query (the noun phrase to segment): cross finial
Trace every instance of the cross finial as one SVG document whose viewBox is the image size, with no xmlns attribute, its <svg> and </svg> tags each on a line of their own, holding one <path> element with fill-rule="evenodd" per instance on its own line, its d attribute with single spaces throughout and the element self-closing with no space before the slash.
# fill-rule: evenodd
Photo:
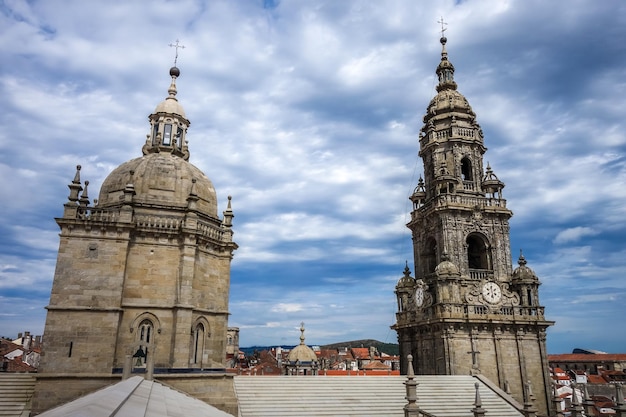
<svg viewBox="0 0 626 417">
<path fill-rule="evenodd" d="M 442 18 L 438 21 L 437 22 L 441 24 L 441 36 L 444 37 L 444 33 L 446 29 L 447 30 L 445 26 L 449 25 L 444 21 L 443 17 L 440 17 Z"/>
<path fill-rule="evenodd" d="M 169 45 L 170 47 L 174 47 L 176 49 L 175 56 L 174 66 L 176 66 L 177 62 L 178 54 L 178 48 L 183 49 L 186 47 L 180 43 L 178 39 L 174 42 L 176 43 L 170 43 Z"/>
</svg>

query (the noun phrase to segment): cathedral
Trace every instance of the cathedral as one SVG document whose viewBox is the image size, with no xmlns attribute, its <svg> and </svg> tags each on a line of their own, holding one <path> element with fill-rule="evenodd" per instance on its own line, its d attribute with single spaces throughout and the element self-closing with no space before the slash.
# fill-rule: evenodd
<svg viewBox="0 0 626 417">
<path fill-rule="evenodd" d="M 509 234 L 509 220 L 512 216 L 502 192 L 505 185 L 483 159 L 486 149 L 482 131 L 466 98 L 458 91 L 454 76 L 454 67 L 448 58 L 446 38 L 442 36 L 441 60 L 436 70 L 438 79 L 437 94 L 428 105 L 419 137 L 419 156 L 423 160 L 424 174 L 411 196 L 412 210 L 408 228 L 412 231 L 415 277 L 411 276 L 408 264 L 396 287 L 397 303 L 396 323 L 392 327 L 397 333 L 400 350 L 402 372 L 407 373 L 406 355 L 412 354 L 414 371 L 417 375 L 484 375 L 521 403 L 534 403 L 541 413 L 547 415 L 550 396 L 549 372 L 546 348 L 546 329 L 555 323 L 544 318 L 544 310 L 539 301 L 539 280 L 520 252 L 517 268 L 513 270 Z"/>
<path fill-rule="evenodd" d="M 176 80 L 180 74 L 179 68 L 171 67 L 168 94 L 149 117 L 149 132 L 141 150 L 143 155 L 122 164 L 111 172 L 102 184 L 98 199 L 91 204 L 88 194 L 88 181 L 81 182 L 79 165 L 69 188 L 69 197 L 63 208 L 63 216 L 55 220 L 60 228 L 60 245 L 45 326 L 45 351 L 41 361 L 35 400 L 36 408 L 44 409 L 110 383 L 123 372 L 134 370 L 170 374 L 225 373 L 231 259 L 238 245 L 233 241 L 231 199 L 222 217 L 218 215 L 216 191 L 208 177 L 188 161 L 190 154 L 187 137 L 190 122 L 177 98 Z"/>
<path fill-rule="evenodd" d="M 139 157 L 121 164 L 108 175 L 92 204 L 88 192 L 89 182 L 81 180 L 81 166 L 77 167 L 61 217 L 56 219 L 60 232 L 59 250 L 45 326 L 45 347 L 40 364 L 33 401 L 33 412 L 41 412 L 125 380 L 133 373 L 157 380 L 234 415 L 256 406 L 265 388 L 271 412 L 292 403 L 274 395 L 300 383 L 300 391 L 293 391 L 294 409 L 302 410 L 301 395 L 314 383 L 327 390 L 322 398 L 345 397 L 334 384 L 348 383 L 340 379 L 323 380 L 321 376 L 298 382 L 296 375 L 255 380 L 226 373 L 226 358 L 233 358 L 238 352 L 238 328 L 228 329 L 230 266 L 237 244 L 233 241 L 231 197 L 220 217 L 216 192 L 208 177 L 191 163 L 187 135 L 190 122 L 176 96 L 179 68 L 171 67 L 168 94 L 149 117 L 149 129 Z M 521 403 L 528 410 L 536 406 L 540 414 L 547 415 L 550 396 L 545 330 L 554 323 L 546 320 L 538 295 L 539 280 L 520 253 L 518 268 L 512 266 L 508 222 L 512 215 L 502 195 L 504 185 L 489 166 L 483 167 L 483 133 L 467 100 L 458 92 L 446 48 L 446 37 L 441 37 L 442 57 L 436 71 L 438 78 L 437 94 L 428 106 L 419 140 L 425 174 L 410 197 L 413 204 L 409 226 L 413 237 L 415 278 L 407 266 L 395 289 L 398 305 L 395 325 L 400 347 L 402 373 L 437 376 L 421 381 L 427 407 L 436 410 L 462 402 L 467 411 L 476 386 L 493 397 L 492 408 L 502 415 L 520 415 Z M 400 377 L 379 379 L 369 389 L 377 392 L 387 386 L 394 405 L 386 405 L 368 391 L 363 391 L 363 398 L 373 398 L 382 415 L 397 415 L 405 398 Z M 293 363 L 315 362 L 313 351 L 305 357 L 294 357 Z M 514 408 L 506 393 L 519 402 Z M 356 389 L 357 382 L 349 382 L 348 389 Z M 313 398 L 308 406 L 322 406 Z M 302 334 L 301 352 L 307 350 Z M 439 387 L 457 387 L 449 392 Z"/>
</svg>

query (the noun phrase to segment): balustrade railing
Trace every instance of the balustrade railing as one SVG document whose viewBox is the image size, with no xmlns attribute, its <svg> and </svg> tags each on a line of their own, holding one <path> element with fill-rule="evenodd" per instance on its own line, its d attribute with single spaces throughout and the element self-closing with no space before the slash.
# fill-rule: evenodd
<svg viewBox="0 0 626 417">
<path fill-rule="evenodd" d="M 491 279 L 493 278 L 494 274 L 492 270 L 482 269 L 470 269 L 469 272 L 470 278 L 474 280 L 478 280 Z"/>
<path fill-rule="evenodd" d="M 544 313 L 544 307 L 533 307 L 511 306 L 492 307 L 484 305 L 446 304 L 438 304 L 421 310 L 397 312 L 396 317 L 398 324 L 409 323 L 417 320 L 430 319 L 438 317 L 461 317 L 470 318 L 473 316 L 499 315 L 511 317 L 543 317 Z"/>
<path fill-rule="evenodd" d="M 158 229 L 170 231 L 177 231 L 181 228 L 182 220 L 179 218 L 177 218 L 162 216 L 139 215 L 135 217 L 136 225 L 142 228 Z"/>
<path fill-rule="evenodd" d="M 84 207 L 82 206 L 77 208 L 77 219 L 89 221 L 106 222 L 116 222 L 118 219 L 120 214 L 119 209 L 100 209 L 92 207 Z"/>
<path fill-rule="evenodd" d="M 218 240 L 222 240 L 223 238 L 224 230 L 217 226 L 209 223 L 202 222 L 198 222 L 198 227 L 197 229 L 200 234 L 211 239 Z"/>
</svg>

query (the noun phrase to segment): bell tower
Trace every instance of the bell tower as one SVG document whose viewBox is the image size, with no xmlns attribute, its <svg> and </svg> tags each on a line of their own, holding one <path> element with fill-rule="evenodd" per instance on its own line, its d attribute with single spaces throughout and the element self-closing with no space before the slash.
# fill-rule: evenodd
<svg viewBox="0 0 626 417">
<path fill-rule="evenodd" d="M 419 156 L 423 159 L 424 173 L 410 198 L 412 205 L 411 218 L 407 226 L 412 231 L 415 277 L 411 277 L 408 264 L 396 288 L 398 310 L 393 328 L 397 331 L 403 372 L 407 371 L 406 356 L 412 354 L 415 374 L 456 375 L 483 374 L 522 403 L 532 400 L 541 413 L 546 413 L 549 402 L 549 376 L 545 341 L 547 328 L 555 323 L 545 319 L 538 293 L 539 280 L 520 254 L 519 267 L 513 271 L 509 234 L 509 220 L 513 213 L 508 208 L 502 192 L 505 185 L 483 159 L 486 149 L 482 131 L 466 98 L 458 92 L 454 76 L 454 67 L 448 58 L 446 47 L 447 39 L 441 36 L 441 60 L 436 70 L 438 78 L 437 93 L 428 106 L 419 137 Z M 526 394 L 528 383 L 535 395 Z"/>
</svg>

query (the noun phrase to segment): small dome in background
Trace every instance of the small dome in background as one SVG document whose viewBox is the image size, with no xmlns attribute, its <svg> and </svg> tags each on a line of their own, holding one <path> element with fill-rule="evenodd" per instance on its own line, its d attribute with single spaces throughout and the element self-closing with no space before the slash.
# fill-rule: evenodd
<svg viewBox="0 0 626 417">
<path fill-rule="evenodd" d="M 301 327 L 300 329 L 301 333 L 300 340 L 300 344 L 294 348 L 289 352 L 288 358 L 289 362 L 294 362 L 299 361 L 300 363 L 317 361 L 317 356 L 315 352 L 308 346 L 304 342 L 305 339 L 304 334 L 304 323 L 301 323 Z"/>
</svg>

